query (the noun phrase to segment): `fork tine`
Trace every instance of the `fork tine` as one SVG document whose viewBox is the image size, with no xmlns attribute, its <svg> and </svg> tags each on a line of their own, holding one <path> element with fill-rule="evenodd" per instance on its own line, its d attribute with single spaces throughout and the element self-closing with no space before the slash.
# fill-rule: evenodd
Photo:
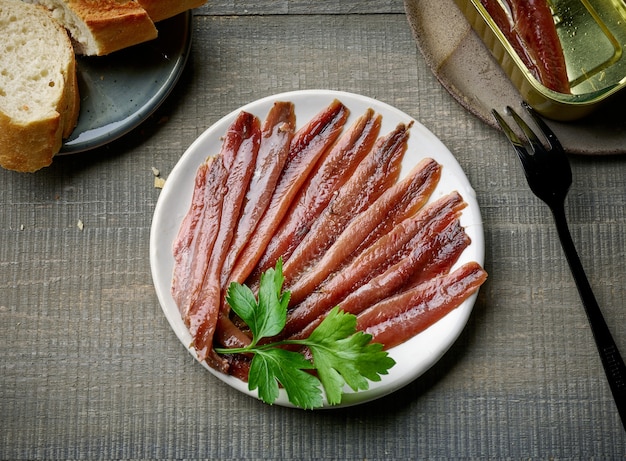
<svg viewBox="0 0 626 461">
<path fill-rule="evenodd" d="M 538 114 L 527 102 L 523 101 L 522 105 L 527 112 L 533 119 L 536 124 L 540 129 L 547 140 L 552 149 L 557 150 L 562 152 L 563 150 L 562 146 L 560 142 L 552 130 L 548 126 L 544 120 Z"/>
<path fill-rule="evenodd" d="M 514 120 L 523 132 L 526 137 L 530 143 L 534 154 L 543 152 L 545 149 L 543 145 L 537 136 L 528 125 L 511 107 L 507 106 L 507 112 L 512 116 Z"/>
<path fill-rule="evenodd" d="M 502 117 L 494 108 L 492 113 L 498 123 L 509 140 L 514 146 L 518 146 L 523 147 L 523 144 L 519 138 Z"/>
<path fill-rule="evenodd" d="M 524 145 L 515 132 L 511 128 L 499 113 L 493 108 L 492 113 L 497 122 L 512 145 L 521 161 L 525 171 L 527 171 L 529 164 L 532 160 L 531 156 L 526 149 Z"/>
</svg>

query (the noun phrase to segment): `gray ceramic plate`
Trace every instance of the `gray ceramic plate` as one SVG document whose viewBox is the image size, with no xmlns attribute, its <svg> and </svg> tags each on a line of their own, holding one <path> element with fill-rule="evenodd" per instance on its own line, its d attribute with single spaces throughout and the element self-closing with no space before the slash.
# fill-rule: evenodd
<svg viewBox="0 0 626 461">
<path fill-rule="evenodd" d="M 491 126 L 497 126 L 491 114 L 492 107 L 502 112 L 507 105 L 519 109 L 521 96 L 469 24 L 453 0 L 405 0 L 405 10 L 419 49 L 433 73 L 448 92 L 467 110 Z M 626 116 L 623 109 L 626 99 L 626 93 L 622 92 L 586 118 L 573 122 L 548 122 L 567 151 L 574 154 L 599 155 L 626 153 Z"/>
<path fill-rule="evenodd" d="M 126 134 L 147 119 L 166 98 L 176 83 L 184 68 L 188 56 L 191 43 L 191 26 L 192 12 L 187 12 L 156 24 L 159 34 L 157 39 L 101 57 L 79 57 L 77 61 L 81 107 L 77 126 L 69 138 L 64 142 L 60 154 L 78 153 L 99 147 Z"/>
</svg>

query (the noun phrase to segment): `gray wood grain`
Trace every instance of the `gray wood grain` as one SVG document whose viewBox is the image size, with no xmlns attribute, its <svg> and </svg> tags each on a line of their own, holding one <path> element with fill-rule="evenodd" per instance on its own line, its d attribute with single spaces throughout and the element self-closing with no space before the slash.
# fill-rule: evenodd
<svg viewBox="0 0 626 461">
<path fill-rule="evenodd" d="M 353 459 L 535 458 L 581 458 L 614 459 L 626 457 L 626 435 L 619 422 L 575 288 L 559 246 L 548 210 L 531 194 L 512 151 L 500 134 L 470 116 L 440 87 L 417 52 L 400 2 L 242 2 L 211 2 L 195 15 L 192 55 L 182 79 L 164 105 L 146 123 L 122 139 L 93 152 L 57 158 L 51 167 L 29 176 L 0 170 L 0 459 L 70 458 Z M 264 405 L 224 385 L 198 365 L 175 336 L 161 312 L 151 280 L 148 252 L 150 225 L 159 190 L 153 187 L 152 166 L 167 176 L 190 143 L 215 121 L 243 104 L 273 93 L 308 88 L 340 89 L 378 98 L 412 115 L 441 138 L 458 159 L 476 190 L 485 226 L 486 268 L 490 274 L 464 333 L 443 358 L 421 378 L 387 398 L 357 407 L 330 411 L 308 412 Z M 573 236 L 599 301 L 621 350 L 626 353 L 626 324 L 623 313 L 626 296 L 626 165 L 623 157 L 597 158 L 573 157 L 572 164 L 575 182 L 566 205 Z"/>
</svg>

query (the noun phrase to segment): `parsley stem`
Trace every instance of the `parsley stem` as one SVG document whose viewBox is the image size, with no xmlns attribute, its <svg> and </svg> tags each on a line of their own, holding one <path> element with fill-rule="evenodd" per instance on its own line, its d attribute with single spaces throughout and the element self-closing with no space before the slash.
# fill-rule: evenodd
<svg viewBox="0 0 626 461">
<path fill-rule="evenodd" d="M 274 342 L 262 345 L 252 344 L 249 346 L 237 348 L 221 348 L 217 347 L 213 349 L 219 354 L 253 353 L 257 351 L 261 351 L 270 349 L 286 345 L 299 345 L 304 346 L 308 344 L 306 340 L 283 340 Z"/>
</svg>

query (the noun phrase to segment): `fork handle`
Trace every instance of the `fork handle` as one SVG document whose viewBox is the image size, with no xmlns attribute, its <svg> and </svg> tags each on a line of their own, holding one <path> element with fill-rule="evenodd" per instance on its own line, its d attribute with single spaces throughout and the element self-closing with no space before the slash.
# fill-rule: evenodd
<svg viewBox="0 0 626 461">
<path fill-rule="evenodd" d="M 601 359 L 622 423 L 626 430 L 626 367 L 599 307 L 580 260 L 570 233 L 567 223 L 564 207 L 552 207 L 552 211 L 560 240 L 584 306 Z"/>
</svg>

